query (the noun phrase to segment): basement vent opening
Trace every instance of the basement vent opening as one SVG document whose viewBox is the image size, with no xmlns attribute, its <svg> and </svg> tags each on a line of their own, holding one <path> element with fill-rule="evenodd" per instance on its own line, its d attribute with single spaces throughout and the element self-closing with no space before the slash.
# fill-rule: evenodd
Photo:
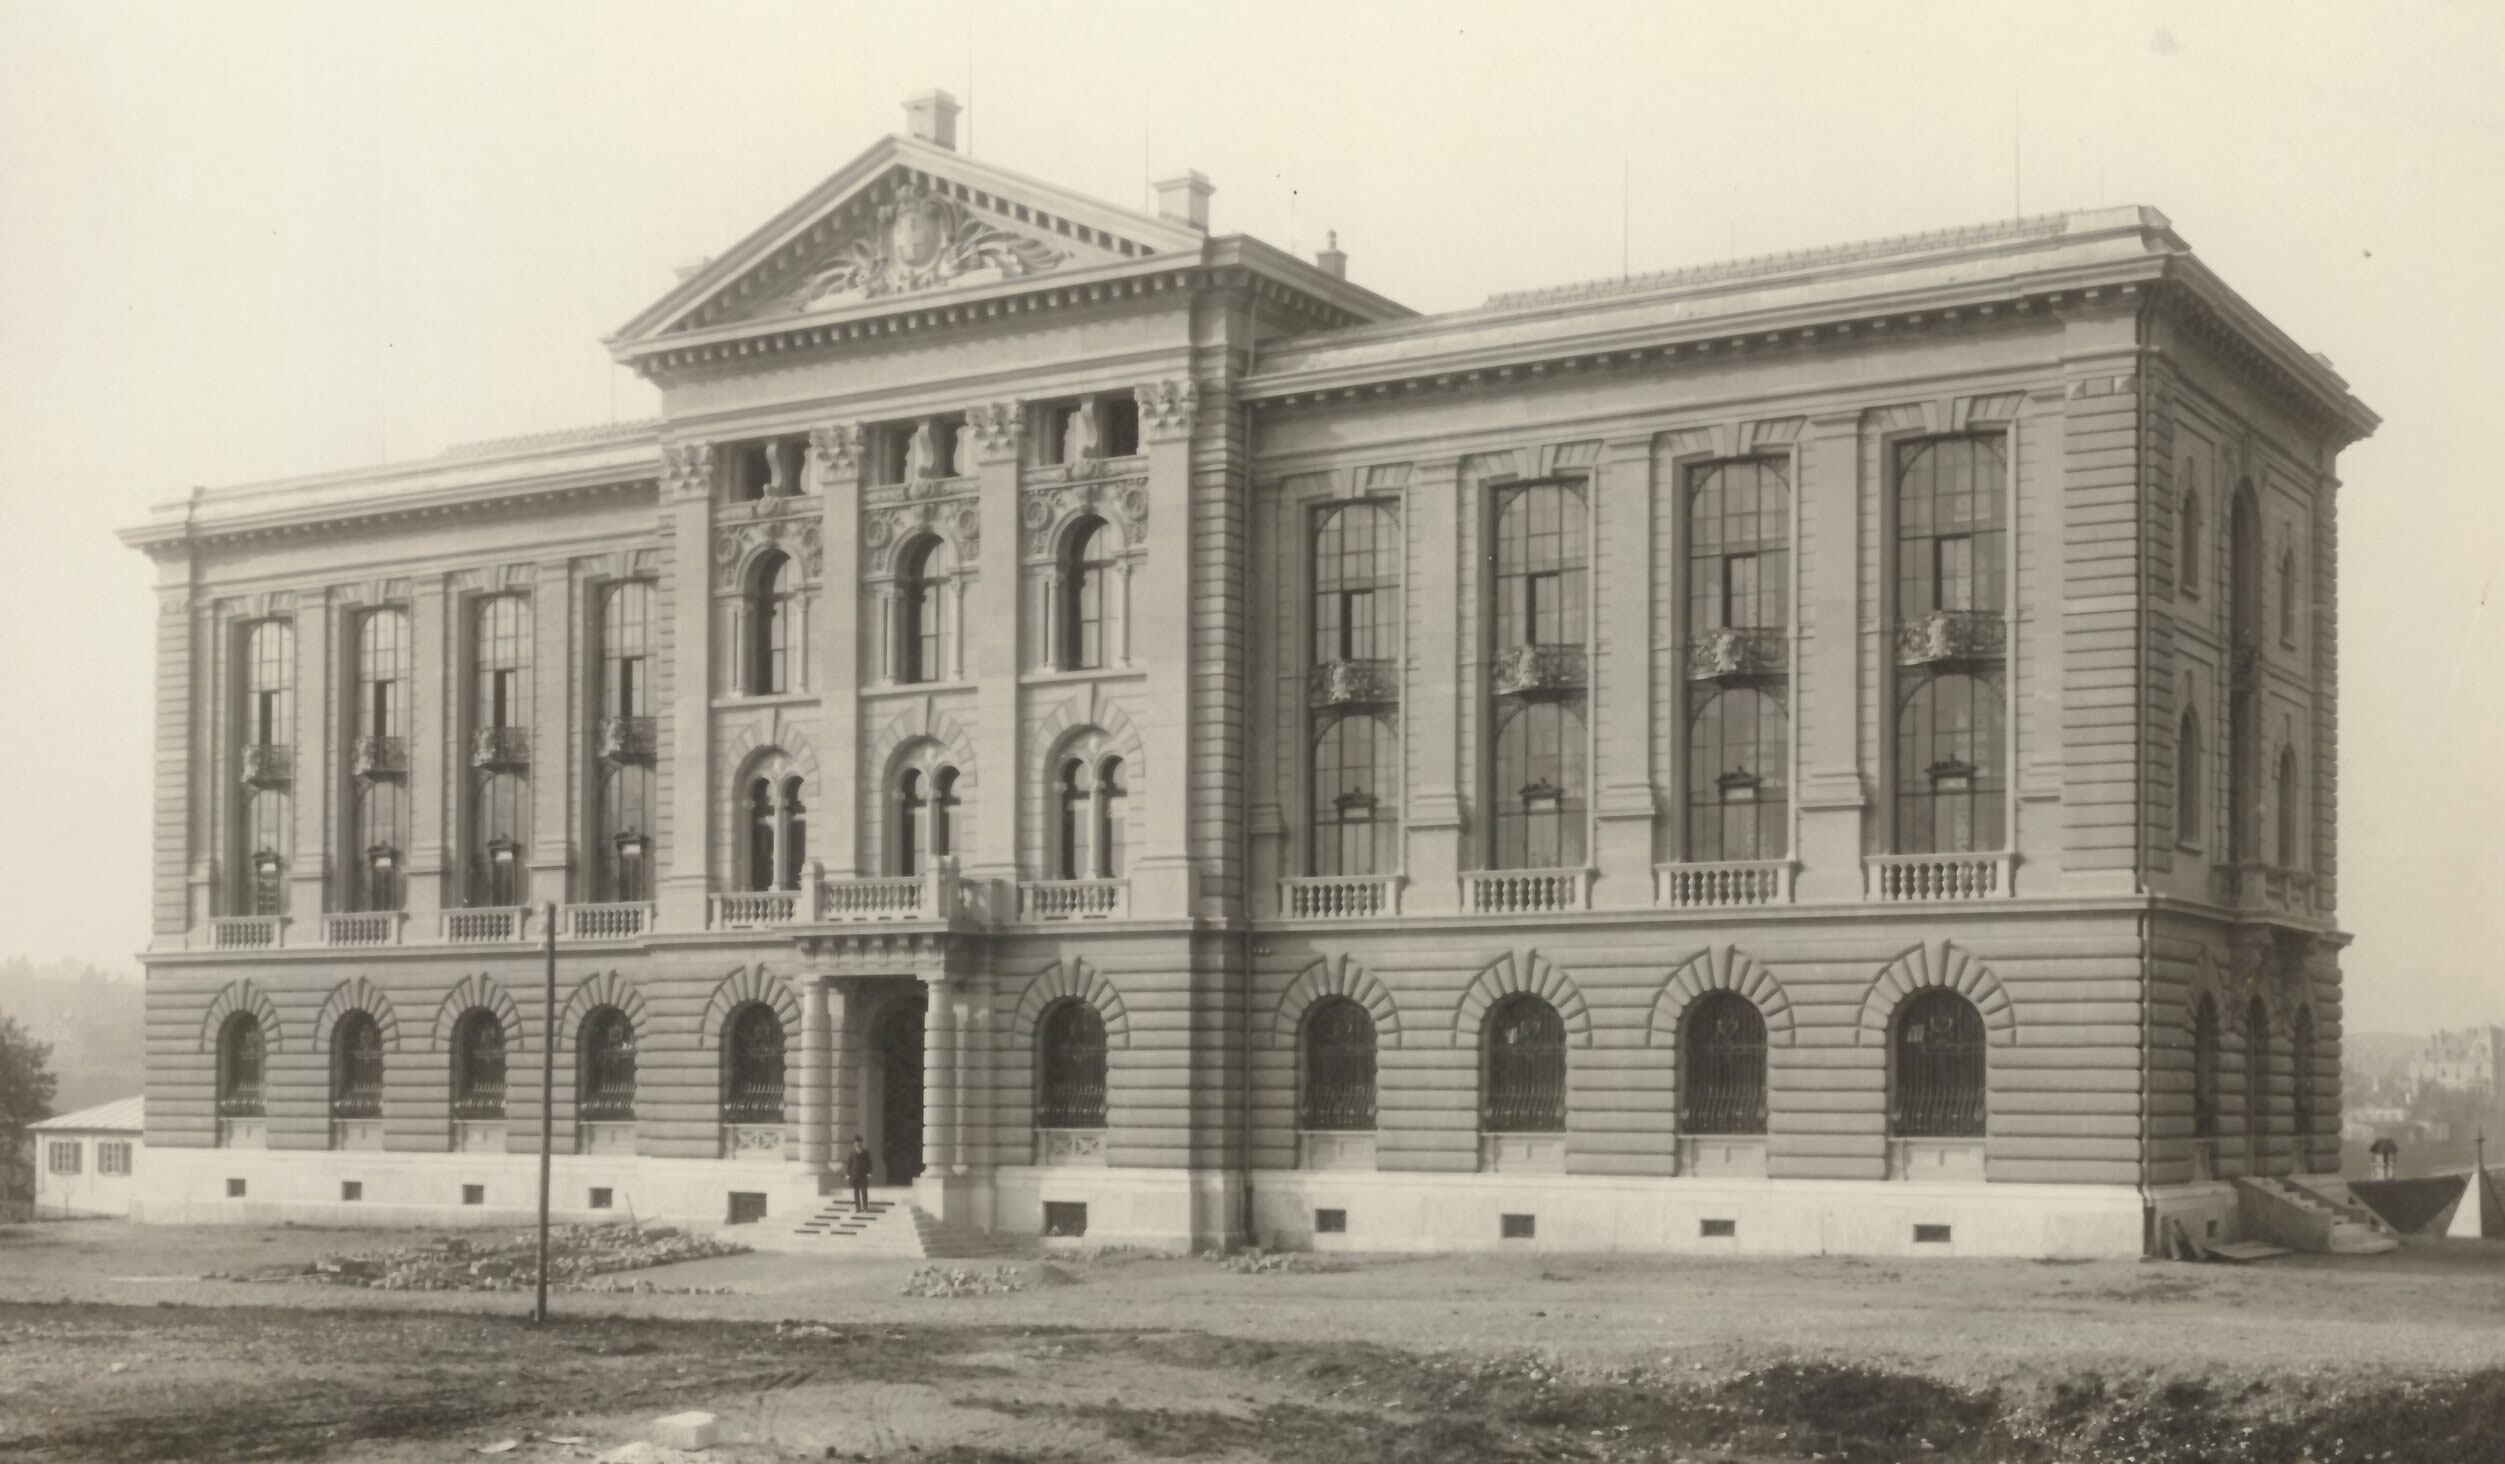
<svg viewBox="0 0 2505 1464">
<path fill-rule="evenodd" d="M 244 1198 L 246 1194 L 246 1180 L 242 1178 L 228 1178 L 226 1182 L 226 1194 L 228 1198 Z"/>
<path fill-rule="evenodd" d="M 591 1187 L 588 1193 L 587 1207 L 596 1210 L 605 1210 L 613 1207 L 613 1190 L 608 1187 Z"/>
<path fill-rule="evenodd" d="M 1500 1218 L 1500 1239 L 1534 1239 L 1536 1231 L 1536 1216 L 1529 1214 L 1502 1214 Z"/>
<path fill-rule="evenodd" d="M 1943 1244 L 1950 1243 L 1952 1238 L 1952 1226 L 1945 1224 L 1916 1224 L 1914 1228 L 1913 1241 L 1918 1244 Z"/>
<path fill-rule="evenodd" d="M 462 1204 L 466 1206 L 483 1206 L 485 1198 L 485 1186 L 481 1184 L 464 1184 L 462 1188 Z"/>
<path fill-rule="evenodd" d="M 1736 1237 L 1736 1221 L 1732 1219 L 1701 1219 L 1700 1224 L 1700 1236 L 1707 1238 Z"/>
<path fill-rule="evenodd" d="M 1049 1238 L 1083 1237 L 1086 1233 L 1088 1221 L 1088 1205 L 1083 1202 L 1049 1201 L 1043 1203 L 1043 1235 Z"/>
<path fill-rule="evenodd" d="M 767 1216 L 767 1195 L 761 1192 L 729 1192 L 727 1223 L 734 1225 L 759 1223 Z"/>
<path fill-rule="evenodd" d="M 340 1187 L 341 1191 L 340 1197 L 343 1202 L 358 1202 L 362 1200 L 362 1182 L 354 1180 L 343 1180 Z"/>
<path fill-rule="evenodd" d="M 1317 1209 L 1314 1213 L 1314 1229 L 1317 1234 L 1344 1234 L 1347 1230 L 1347 1211 L 1343 1209 Z"/>
</svg>

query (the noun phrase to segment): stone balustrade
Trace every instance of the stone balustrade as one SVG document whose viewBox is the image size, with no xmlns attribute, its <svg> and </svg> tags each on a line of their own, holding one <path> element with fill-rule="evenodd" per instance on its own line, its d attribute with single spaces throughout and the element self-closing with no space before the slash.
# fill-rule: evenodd
<svg viewBox="0 0 2505 1464">
<path fill-rule="evenodd" d="M 1060 921 L 1126 918 L 1129 910 L 1129 883 L 1126 878 L 1103 879 L 1031 881 L 1019 884 L 1019 919 L 1027 921 Z"/>
<path fill-rule="evenodd" d="M 1655 867 L 1655 906 L 1673 909 L 1718 908 L 1792 903 L 1796 865 L 1789 859 L 1664 864 Z"/>
<path fill-rule="evenodd" d="M 1865 897 L 1882 902 L 1932 902 L 2009 897 L 2013 892 L 2014 854 L 2004 853 L 1945 853 L 1866 856 L 1865 861 Z"/>
<path fill-rule="evenodd" d="M 1399 915 L 1400 893 L 1405 881 L 1400 875 L 1350 875 L 1282 879 L 1279 884 L 1279 904 L 1282 917 L 1294 919 L 1346 919 Z"/>
<path fill-rule="evenodd" d="M 562 908 L 560 919 L 560 938 L 571 940 L 618 940 L 639 938 L 652 930 L 655 916 L 654 906 L 645 902 L 610 902 L 600 903 L 569 904 Z"/>
<path fill-rule="evenodd" d="M 1462 912 L 1469 914 L 1546 914 L 1588 909 L 1593 871 L 1588 868 L 1474 871 L 1461 875 Z"/>
<path fill-rule="evenodd" d="M 795 889 L 745 892 L 719 893 L 709 896 L 709 927 L 716 929 L 737 929 L 776 926 L 794 923 L 801 918 L 801 893 Z"/>
</svg>

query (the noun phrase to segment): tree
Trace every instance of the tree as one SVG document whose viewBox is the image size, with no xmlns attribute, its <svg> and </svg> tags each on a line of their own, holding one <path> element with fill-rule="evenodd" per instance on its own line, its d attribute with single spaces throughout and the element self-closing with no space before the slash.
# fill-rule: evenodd
<svg viewBox="0 0 2505 1464">
<path fill-rule="evenodd" d="M 57 1080 L 49 1069 L 51 1045 L 35 1041 L 13 1016 L 0 1015 L 0 1185 L 8 1199 L 32 1199 L 34 1181 L 33 1158 L 28 1142 L 28 1126 L 51 1115 Z"/>
</svg>

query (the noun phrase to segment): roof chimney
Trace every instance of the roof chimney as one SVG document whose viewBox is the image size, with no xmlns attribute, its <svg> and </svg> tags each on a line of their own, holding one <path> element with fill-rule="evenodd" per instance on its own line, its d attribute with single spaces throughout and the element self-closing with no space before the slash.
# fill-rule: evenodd
<svg viewBox="0 0 2505 1464">
<path fill-rule="evenodd" d="M 961 108 L 953 95 L 944 90 L 935 89 L 909 98 L 905 104 L 909 135 L 917 139 L 953 151 L 957 145 L 957 121 Z"/>
<path fill-rule="evenodd" d="M 1329 231 L 1327 247 L 1317 253 L 1316 264 L 1325 273 L 1337 279 L 1345 280 L 1347 276 L 1347 254 L 1338 248 L 1336 230 Z"/>
<path fill-rule="evenodd" d="M 1209 197 L 1215 190 L 1208 178 L 1196 170 L 1187 170 L 1180 174 L 1154 183 L 1157 199 L 1157 210 L 1160 218 L 1204 232 L 1209 228 Z"/>
</svg>

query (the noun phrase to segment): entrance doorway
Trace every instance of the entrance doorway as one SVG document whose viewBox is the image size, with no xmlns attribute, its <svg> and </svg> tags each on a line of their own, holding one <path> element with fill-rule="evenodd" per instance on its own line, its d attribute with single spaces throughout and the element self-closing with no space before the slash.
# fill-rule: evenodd
<svg viewBox="0 0 2505 1464">
<path fill-rule="evenodd" d="M 877 1147 L 886 1184 L 906 1184 L 922 1173 L 925 994 L 919 985 L 885 1004 L 873 1020 L 870 1040 L 879 1117 Z"/>
</svg>

